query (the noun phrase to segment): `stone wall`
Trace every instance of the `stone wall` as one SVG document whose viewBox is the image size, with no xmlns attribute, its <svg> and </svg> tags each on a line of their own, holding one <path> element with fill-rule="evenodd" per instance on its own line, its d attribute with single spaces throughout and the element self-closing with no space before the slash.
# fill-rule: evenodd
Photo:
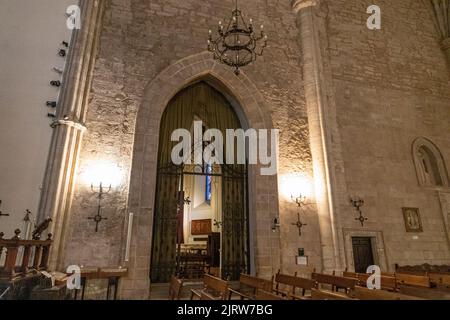
<svg viewBox="0 0 450 320">
<path fill-rule="evenodd" d="M 101 266 L 123 264 L 124 229 L 126 224 L 129 175 L 131 169 L 136 118 L 143 99 L 146 86 L 161 72 L 181 59 L 203 52 L 206 48 L 208 29 L 215 29 L 218 22 L 230 16 L 231 2 L 215 1 L 201 2 L 196 0 L 142 1 L 107 0 L 99 54 L 96 64 L 86 125 L 88 130 L 83 141 L 71 219 L 69 223 L 66 247 L 66 264 L 76 264 Z M 254 20 L 265 24 L 270 41 L 264 57 L 243 70 L 246 76 L 256 87 L 268 108 L 265 112 L 271 117 L 275 128 L 281 128 L 279 175 L 295 172 L 311 177 L 312 173 L 308 134 L 308 127 L 302 83 L 302 72 L 296 20 L 289 3 L 278 1 L 247 1 L 241 3 L 244 13 L 251 13 Z M 291 224 L 297 221 L 295 205 L 284 200 L 280 200 L 282 264 L 285 272 L 301 271 L 295 264 L 295 256 L 299 247 L 305 247 L 313 266 L 320 269 L 320 240 L 318 234 L 318 222 L 313 208 L 306 219 L 308 224 L 301 239 L 298 235 L 298 229 Z M 117 164 L 123 173 L 122 184 L 105 198 L 104 215 L 109 218 L 100 224 L 99 233 L 94 232 L 95 224 L 86 218 L 95 214 L 96 198 L 90 192 L 89 182 L 80 179 L 89 166 L 97 160 L 106 160 Z M 267 228 L 267 239 L 259 239 L 260 249 L 266 252 L 256 268 L 272 274 L 280 261 L 274 261 L 269 248 L 280 250 L 279 240 L 274 242 L 269 237 L 271 230 Z M 270 208 L 265 208 L 268 220 L 277 216 L 277 206 Z M 152 229 L 138 225 L 135 232 L 148 235 Z M 232 92 L 242 88 L 229 88 Z M 125 282 L 124 286 L 133 284 Z"/>
<path fill-rule="evenodd" d="M 440 37 L 425 1 L 380 1 L 376 3 L 382 9 L 382 29 L 371 31 L 366 26 L 366 9 L 373 1 L 360 0 L 350 1 L 326 1 L 328 44 L 336 102 L 337 124 L 341 139 L 345 173 L 345 183 L 339 187 L 347 192 L 340 197 L 340 224 L 350 232 L 382 231 L 388 267 L 392 270 L 395 263 L 401 264 L 437 264 L 450 262 L 449 244 L 444 224 L 442 212 L 437 189 L 419 187 L 412 156 L 412 143 L 418 137 L 428 138 L 440 148 L 447 166 L 450 167 L 450 137 L 449 133 L 450 113 L 450 80 L 444 54 L 440 47 Z M 401 207 L 419 207 L 425 232 L 416 234 L 406 233 Z M 364 214 L 369 218 L 363 229 L 354 219 L 357 214 L 346 199 L 350 194 L 365 198 Z M 347 266 L 351 266 L 351 261 L 347 261 Z M 448 192 L 447 188 L 440 192 Z"/>
</svg>

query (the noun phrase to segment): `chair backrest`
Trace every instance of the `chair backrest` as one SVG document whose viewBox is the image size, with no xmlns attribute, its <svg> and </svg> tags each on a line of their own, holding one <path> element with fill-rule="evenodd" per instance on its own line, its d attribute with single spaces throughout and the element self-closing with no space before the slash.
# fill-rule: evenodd
<svg viewBox="0 0 450 320">
<path fill-rule="evenodd" d="M 209 294 L 211 294 L 214 296 L 220 296 L 218 297 L 224 300 L 225 300 L 228 294 L 228 282 L 216 277 L 214 277 L 210 275 L 205 275 L 203 281 L 204 287 L 204 291 Z"/>
<path fill-rule="evenodd" d="M 312 279 L 316 281 L 320 284 L 327 284 L 332 286 L 333 287 L 349 289 L 353 289 L 356 285 L 358 281 L 357 279 L 342 277 L 331 275 L 321 274 L 317 273 L 313 273 L 312 275 Z"/>
<path fill-rule="evenodd" d="M 169 300 L 179 300 L 180 298 L 181 293 L 183 285 L 183 281 L 174 276 L 172 276 L 169 288 Z"/>
</svg>

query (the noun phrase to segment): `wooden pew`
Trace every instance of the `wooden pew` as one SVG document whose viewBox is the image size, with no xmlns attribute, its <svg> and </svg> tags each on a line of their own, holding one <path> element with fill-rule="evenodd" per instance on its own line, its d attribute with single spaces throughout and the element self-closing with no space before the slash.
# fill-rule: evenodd
<svg viewBox="0 0 450 320">
<path fill-rule="evenodd" d="M 183 285 L 183 280 L 176 278 L 178 277 L 172 276 L 169 288 L 169 300 L 180 300 L 181 293 Z"/>
<path fill-rule="evenodd" d="M 380 280 L 381 284 L 381 289 L 384 290 L 390 291 L 394 291 L 394 292 L 398 290 L 397 285 L 397 281 L 395 277 L 391 277 L 385 276 L 382 275 Z M 357 274 L 358 284 L 359 286 L 367 288 L 367 281 L 371 275 L 369 274 Z"/>
<path fill-rule="evenodd" d="M 428 274 L 428 275 L 430 278 L 430 282 L 436 285 L 437 287 L 450 289 L 450 274 L 432 273 Z"/>
<path fill-rule="evenodd" d="M 193 300 L 195 296 L 201 299 L 203 292 L 211 296 L 216 300 L 226 300 L 228 297 L 228 282 L 210 275 L 205 275 L 203 281 L 203 289 L 197 290 L 199 289 L 191 289 L 191 300 Z"/>
<path fill-rule="evenodd" d="M 312 300 L 356 300 L 344 294 L 316 289 L 312 289 L 311 292 L 311 296 Z"/>
<path fill-rule="evenodd" d="M 396 274 L 396 278 L 398 286 L 399 285 L 403 285 L 419 287 L 426 288 L 431 288 L 431 284 L 430 277 L 426 276 L 422 276 L 409 274 Z"/>
<path fill-rule="evenodd" d="M 305 297 L 306 291 L 310 291 L 314 288 L 318 288 L 317 282 L 314 280 L 299 277 L 295 276 L 286 275 L 279 273 L 277 273 L 274 280 L 275 284 L 274 292 L 278 295 L 286 296 L 290 296 L 294 300 L 301 300 Z M 301 296 L 297 295 L 296 290 L 297 288 L 301 290 Z M 280 285 L 287 287 L 287 290 L 281 290 Z"/>
<path fill-rule="evenodd" d="M 273 284 L 271 281 L 250 276 L 245 274 L 240 274 L 239 287 L 238 289 L 229 288 L 229 296 L 228 298 L 230 301 L 233 294 L 240 296 L 241 300 L 247 299 L 254 300 L 259 290 L 263 290 L 271 293 Z"/>
<path fill-rule="evenodd" d="M 356 285 L 358 281 L 357 279 L 351 278 L 341 277 L 333 275 L 321 274 L 317 273 L 313 273 L 311 278 L 320 284 L 324 284 L 331 285 L 332 292 L 340 290 L 338 289 L 344 289 L 347 294 L 351 288 L 352 290 Z"/>
<path fill-rule="evenodd" d="M 425 300 L 418 297 L 403 294 L 395 292 L 391 292 L 383 290 L 371 290 L 367 288 L 361 287 L 355 287 L 354 289 L 350 290 L 349 295 L 351 297 L 360 300 Z"/>
<path fill-rule="evenodd" d="M 278 295 L 262 290 L 259 290 L 255 298 L 255 300 L 267 301 L 282 300 L 286 300 L 288 299 Z"/>
</svg>

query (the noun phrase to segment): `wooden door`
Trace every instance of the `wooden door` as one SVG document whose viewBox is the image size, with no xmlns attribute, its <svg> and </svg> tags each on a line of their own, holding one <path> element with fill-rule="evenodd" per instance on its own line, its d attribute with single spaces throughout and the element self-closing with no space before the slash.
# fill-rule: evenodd
<svg viewBox="0 0 450 320">
<path fill-rule="evenodd" d="M 356 273 L 366 273 L 368 267 L 374 264 L 374 260 L 372 247 L 371 238 L 369 237 L 353 237 L 352 240 L 354 260 L 355 270 Z"/>
</svg>

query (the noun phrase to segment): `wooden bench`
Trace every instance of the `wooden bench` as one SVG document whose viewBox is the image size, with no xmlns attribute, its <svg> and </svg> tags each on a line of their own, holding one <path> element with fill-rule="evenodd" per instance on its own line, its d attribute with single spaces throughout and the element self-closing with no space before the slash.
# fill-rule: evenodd
<svg viewBox="0 0 450 320">
<path fill-rule="evenodd" d="M 419 287 L 427 288 L 431 288 L 431 284 L 430 277 L 426 276 L 422 276 L 409 274 L 396 274 L 396 278 L 398 286 L 399 285 L 403 285 Z"/>
<path fill-rule="evenodd" d="M 314 280 L 293 276 L 277 273 L 274 280 L 275 284 L 275 287 L 273 291 L 278 295 L 286 296 L 290 296 L 294 300 L 301 300 L 305 297 L 306 291 L 310 291 L 314 288 L 318 288 L 317 282 Z M 301 296 L 297 296 L 296 290 L 297 288 L 301 290 Z M 281 290 L 280 285 L 288 288 L 288 290 Z"/>
<path fill-rule="evenodd" d="M 311 296 L 312 300 L 356 300 L 344 294 L 322 290 L 316 289 L 312 289 L 311 292 Z"/>
<path fill-rule="evenodd" d="M 193 300 L 195 296 L 201 299 L 203 293 L 207 294 L 214 298 L 214 300 L 226 300 L 228 297 L 228 282 L 210 275 L 205 275 L 203 281 L 203 289 L 197 290 L 199 289 L 191 289 L 191 300 Z"/>
<path fill-rule="evenodd" d="M 180 300 L 181 293 L 183 285 L 183 281 L 174 276 L 172 276 L 169 288 L 169 300 Z"/>
<path fill-rule="evenodd" d="M 358 282 L 358 279 L 353 278 L 349 278 L 332 275 L 313 273 L 312 275 L 312 279 L 316 281 L 317 283 L 323 285 L 321 284 L 331 285 L 331 288 L 333 292 L 335 291 L 339 291 L 339 289 L 344 289 L 346 294 L 350 290 L 354 288 Z"/>
<path fill-rule="evenodd" d="M 381 288 L 382 290 L 393 291 L 397 291 L 397 282 L 395 276 L 387 276 L 392 274 L 388 273 L 382 273 L 381 276 Z M 347 278 L 357 279 L 358 281 L 357 285 L 367 288 L 367 281 L 371 275 L 370 274 L 366 274 L 349 272 L 345 271 L 342 275 Z"/>
<path fill-rule="evenodd" d="M 288 299 L 278 295 L 262 290 L 259 290 L 255 298 L 255 300 L 266 301 L 282 300 L 286 300 Z"/>
<path fill-rule="evenodd" d="M 380 276 L 381 288 L 382 290 L 393 291 L 395 291 L 394 292 L 398 290 L 397 285 L 397 281 L 395 277 L 391 277 L 385 276 L 381 275 L 383 276 Z M 358 280 L 358 284 L 359 286 L 367 288 L 367 282 L 371 274 L 357 274 Z"/>
<path fill-rule="evenodd" d="M 361 300 L 425 300 L 418 297 L 403 294 L 395 292 L 391 292 L 383 290 L 371 290 L 367 288 L 361 287 L 356 287 L 350 291 L 349 296 L 356 299 Z"/>
<path fill-rule="evenodd" d="M 434 284 L 439 287 L 450 288 L 450 274 L 436 273 L 432 273 L 428 274 L 429 278 L 430 278 L 430 282 Z"/>
<path fill-rule="evenodd" d="M 245 274 L 241 274 L 239 282 L 239 288 L 235 289 L 229 288 L 229 296 L 228 298 L 230 301 L 233 294 L 240 296 L 241 300 L 247 299 L 254 300 L 259 291 L 262 290 L 267 292 L 271 292 L 273 284 L 271 281 L 250 276 Z"/>
</svg>

